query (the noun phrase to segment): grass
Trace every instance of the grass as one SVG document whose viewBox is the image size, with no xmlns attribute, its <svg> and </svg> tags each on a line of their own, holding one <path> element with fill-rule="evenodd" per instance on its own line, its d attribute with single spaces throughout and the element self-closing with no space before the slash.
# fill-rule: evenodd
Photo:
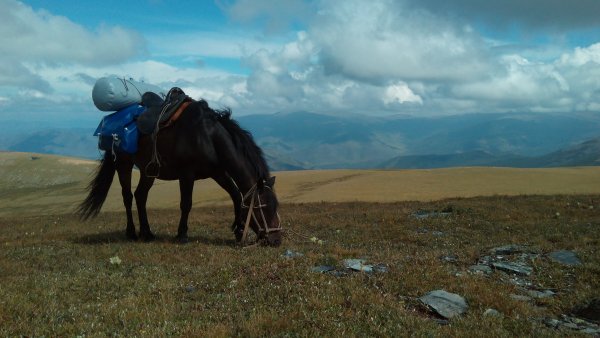
<svg viewBox="0 0 600 338">
<path fill-rule="evenodd" d="M 230 207 L 216 206 L 193 209 L 190 219 L 190 243 L 182 246 L 173 242 L 179 213 L 176 209 L 151 209 L 150 219 L 159 240 L 150 243 L 124 241 L 124 216 L 122 212 L 107 212 L 89 223 L 81 223 L 71 215 L 41 216 L 5 216 L 0 222 L 0 336 L 377 336 L 541 336 L 574 335 L 575 331 L 559 331 L 546 327 L 537 318 L 559 317 L 587 298 L 600 297 L 600 195 L 505 196 L 449 199 L 429 202 L 366 203 L 362 202 L 326 203 L 283 203 L 281 210 L 286 228 L 326 241 L 322 246 L 291 234 L 280 248 L 237 248 L 228 227 L 232 217 Z M 530 280 L 537 287 L 556 290 L 557 296 L 527 302 L 512 300 L 509 295 L 523 292 L 508 281 L 509 276 L 497 271 L 488 277 L 467 273 L 468 268 L 491 248 L 512 243 L 528 245 L 542 254 L 531 262 L 534 272 Z M 470 305 L 467 313 L 445 325 L 438 324 L 430 313 L 419 304 L 417 298 L 434 289 L 442 289 L 462 295 Z M 313 265 L 333 264 L 340 268 L 344 258 L 365 258 L 370 263 L 384 263 L 390 270 L 386 273 L 354 273 L 341 277 L 311 272 Z M 544 254 L 557 249 L 574 250 L 584 263 L 577 267 L 564 267 L 547 259 Z M 419 220 L 410 215 L 419 210 L 444 210 L 453 210 L 450 216 Z M 484 317 L 483 311 L 492 307 L 503 314 L 502 318 Z M 286 249 L 302 252 L 304 256 L 291 259 L 281 257 Z M 439 257 L 450 254 L 458 256 L 456 264 L 443 262 Z M 121 264 L 110 264 L 110 257 L 121 258 Z"/>
<path fill-rule="evenodd" d="M 373 202 L 382 203 L 404 201 L 429 201 L 449 198 L 503 195 L 516 196 L 526 194 L 546 195 L 563 194 L 600 194 L 600 167 L 580 167 L 574 168 L 529 169 L 501 168 L 458 168 L 423 170 L 326 170 L 283 172 L 276 173 L 278 197 L 282 203 L 339 202 Z M 0 217 L 16 214 L 25 215 L 45 215 L 68 213 L 85 197 L 85 189 L 97 164 L 92 161 L 85 161 L 56 156 L 22 153 L 0 153 Z M 229 196 L 212 180 L 197 181 L 194 191 L 194 207 L 230 205 Z M 148 206 L 152 208 L 179 208 L 179 190 L 177 182 L 156 181 L 149 195 Z M 115 179 L 103 211 L 122 211 L 122 204 L 120 186 Z M 138 173 L 136 170 L 133 181 L 136 186 Z"/>
</svg>

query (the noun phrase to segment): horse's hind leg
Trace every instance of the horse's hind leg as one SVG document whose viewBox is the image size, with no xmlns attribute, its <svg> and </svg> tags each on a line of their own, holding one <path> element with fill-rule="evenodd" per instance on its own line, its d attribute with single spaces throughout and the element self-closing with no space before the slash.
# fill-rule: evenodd
<svg viewBox="0 0 600 338">
<path fill-rule="evenodd" d="M 126 231 L 126 235 L 128 239 L 133 240 L 137 239 L 134 222 L 133 220 L 132 209 L 133 195 L 131 191 L 131 177 L 133 166 L 133 162 L 119 158 L 116 167 L 122 191 L 123 202 L 125 207 L 127 219 Z"/>
<path fill-rule="evenodd" d="M 188 240 L 188 217 L 191 210 L 192 204 L 192 200 L 194 181 L 194 175 L 192 171 L 190 173 L 182 175 L 179 180 L 180 192 L 180 205 L 181 213 L 177 236 L 176 239 L 180 242 L 185 244 Z"/>
<path fill-rule="evenodd" d="M 154 178 L 148 177 L 142 174 L 139 182 L 134 194 L 135 196 L 139 219 L 140 225 L 140 236 L 143 240 L 147 241 L 151 241 L 155 238 L 154 234 L 151 232 L 147 216 L 146 205 L 148 193 L 154 182 Z"/>
</svg>

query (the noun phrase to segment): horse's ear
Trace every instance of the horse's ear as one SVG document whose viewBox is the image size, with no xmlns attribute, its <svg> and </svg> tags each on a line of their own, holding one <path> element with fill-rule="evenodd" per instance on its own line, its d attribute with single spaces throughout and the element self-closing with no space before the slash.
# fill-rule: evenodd
<svg viewBox="0 0 600 338">
<path fill-rule="evenodd" d="M 265 185 L 271 187 L 272 189 L 275 183 L 276 178 L 277 177 L 273 176 L 271 177 L 266 180 L 265 181 Z"/>
</svg>

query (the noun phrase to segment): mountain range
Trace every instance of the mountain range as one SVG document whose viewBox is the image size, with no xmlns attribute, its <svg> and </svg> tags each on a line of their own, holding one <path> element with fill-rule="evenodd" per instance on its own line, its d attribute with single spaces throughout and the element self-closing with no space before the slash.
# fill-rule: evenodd
<svg viewBox="0 0 600 338">
<path fill-rule="evenodd" d="M 242 126 L 250 131 L 267 156 L 267 161 L 274 170 L 353 168 L 433 168 L 459 166 L 492 166 L 537 167 L 588 165 L 600 165 L 600 113 L 583 113 L 566 115 L 521 113 L 459 115 L 434 117 L 396 116 L 377 117 L 358 115 L 329 115 L 306 112 L 268 114 L 236 117 Z M 25 131 L 0 139 L 0 149 L 18 151 L 46 153 L 88 158 L 98 158 L 97 140 L 92 134 L 96 125 L 85 128 L 51 128 Z"/>
</svg>

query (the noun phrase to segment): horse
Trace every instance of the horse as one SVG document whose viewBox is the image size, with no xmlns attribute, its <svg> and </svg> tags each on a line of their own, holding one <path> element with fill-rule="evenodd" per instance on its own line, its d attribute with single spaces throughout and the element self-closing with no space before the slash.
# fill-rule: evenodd
<svg viewBox="0 0 600 338">
<path fill-rule="evenodd" d="M 280 246 L 282 238 L 282 230 L 278 213 L 278 201 L 274 190 L 275 178 L 271 176 L 261 148 L 255 142 L 250 132 L 240 127 L 239 123 L 231 118 L 231 109 L 214 110 L 203 100 L 193 101 L 185 107 L 176 121 L 161 129 L 154 135 L 140 135 L 136 154 L 107 150 L 97 169 L 95 176 L 88 185 L 88 194 L 76 211 L 83 220 L 97 216 L 106 198 L 116 171 L 121 186 L 127 221 L 125 235 L 131 240 L 151 241 L 155 238 L 148 221 L 146 206 L 148 194 L 156 178 L 163 180 L 178 180 L 180 191 L 180 217 L 176 239 L 184 243 L 188 241 L 188 218 L 192 205 L 192 194 L 195 180 L 212 178 L 229 194 L 234 206 L 234 220 L 231 226 L 237 242 L 245 245 L 248 227 L 255 232 L 259 241 L 263 241 L 272 246 Z M 131 191 L 131 178 L 134 165 L 140 170 L 139 183 L 133 195 Z M 138 213 L 140 231 L 138 237 L 133 219 L 132 204 L 134 196 Z M 157 173 L 149 169 L 158 164 Z"/>
</svg>

